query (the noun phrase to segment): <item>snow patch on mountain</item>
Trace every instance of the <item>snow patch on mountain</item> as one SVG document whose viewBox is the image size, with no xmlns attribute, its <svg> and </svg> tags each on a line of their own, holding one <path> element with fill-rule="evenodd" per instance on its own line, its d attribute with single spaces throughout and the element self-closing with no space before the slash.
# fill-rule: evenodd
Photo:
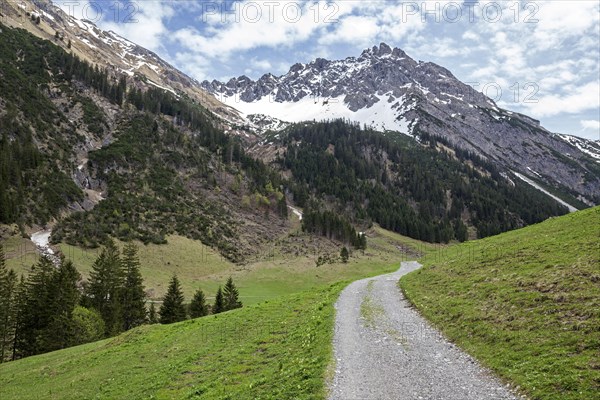
<svg viewBox="0 0 600 400">
<path fill-rule="evenodd" d="M 306 96 L 295 102 L 275 102 L 272 97 L 268 96 L 252 102 L 246 102 L 240 101 L 238 96 L 224 97 L 220 98 L 224 103 L 238 110 L 247 118 L 251 116 L 268 112 L 270 117 L 286 122 L 319 121 L 339 119 L 346 119 L 350 121 L 362 123 L 377 130 L 384 131 L 391 130 L 400 132 L 412 136 L 412 127 L 409 121 L 403 118 L 402 114 L 412 108 L 401 100 L 396 106 L 400 115 L 394 112 L 390 112 L 390 107 L 387 103 L 386 95 L 377 96 L 377 101 L 372 106 L 358 110 L 354 112 L 350 110 L 344 96 L 323 99 L 310 96 Z M 270 128 L 274 130 L 285 128 L 286 124 L 279 124 Z"/>
<path fill-rule="evenodd" d="M 552 194 L 543 188 L 535 182 L 527 177 L 517 172 L 512 171 L 514 175 L 531 186 L 557 201 L 559 203 L 566 207 L 571 212 L 575 212 L 579 210 L 563 200 Z"/>
<path fill-rule="evenodd" d="M 582 152 L 586 154 L 595 159 L 595 161 L 600 163 L 600 141 L 594 141 L 586 140 L 578 137 L 562 134 L 558 134 L 559 137 L 568 143 L 574 146 Z"/>
</svg>

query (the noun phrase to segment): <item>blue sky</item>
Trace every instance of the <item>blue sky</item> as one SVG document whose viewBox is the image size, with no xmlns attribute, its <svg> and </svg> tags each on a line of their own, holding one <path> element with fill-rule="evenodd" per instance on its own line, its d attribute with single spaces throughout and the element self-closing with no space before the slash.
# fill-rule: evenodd
<svg viewBox="0 0 600 400">
<path fill-rule="evenodd" d="M 549 130 L 600 140 L 600 2 L 596 0 L 580 1 L 350 1 L 280 1 L 276 0 L 208 1 L 164 0 L 166 1 L 80 1 L 80 8 L 71 6 L 71 14 L 78 18 L 87 17 L 104 29 L 113 31 L 155 52 L 169 62 L 196 79 L 223 80 L 244 74 L 255 79 L 266 73 L 283 74 L 296 62 L 309 62 L 317 57 L 336 59 L 359 55 L 363 49 L 383 42 L 406 51 L 414 59 L 435 62 L 451 70 L 455 76 L 496 100 L 501 107 L 524 113 L 539 120 Z M 56 0 L 56 4 L 76 2 Z"/>
</svg>

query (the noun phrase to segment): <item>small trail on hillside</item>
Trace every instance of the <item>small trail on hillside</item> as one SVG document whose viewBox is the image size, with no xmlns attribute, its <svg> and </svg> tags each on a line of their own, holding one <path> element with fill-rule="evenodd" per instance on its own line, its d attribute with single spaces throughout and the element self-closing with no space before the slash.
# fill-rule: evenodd
<svg viewBox="0 0 600 400">
<path fill-rule="evenodd" d="M 400 277 L 421 267 L 418 262 L 403 262 L 398 272 L 353 282 L 342 292 L 336 304 L 336 316 L 334 340 L 335 375 L 330 387 L 330 400 L 385 400 L 441 399 L 446 400 L 494 400 L 517 399 L 500 381 L 483 368 L 472 358 L 449 342 L 426 322 L 410 305 L 396 285 Z"/>
</svg>

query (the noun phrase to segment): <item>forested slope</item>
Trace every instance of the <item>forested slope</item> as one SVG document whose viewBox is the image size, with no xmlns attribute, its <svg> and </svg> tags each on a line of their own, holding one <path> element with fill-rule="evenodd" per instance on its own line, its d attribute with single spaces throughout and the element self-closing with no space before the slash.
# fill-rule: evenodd
<svg viewBox="0 0 600 400">
<path fill-rule="evenodd" d="M 467 152 L 457 152 L 445 147 L 432 138 L 420 145 L 404 135 L 383 134 L 362 129 L 357 125 L 337 120 L 332 122 L 297 124 L 291 127 L 276 144 L 282 147 L 274 161 L 281 169 L 291 172 L 294 178 L 294 201 L 301 206 L 310 206 L 309 198 L 313 195 L 332 204 L 334 209 L 351 217 L 357 223 L 377 222 L 383 227 L 414 238 L 431 242 L 447 242 L 454 239 L 464 242 L 468 237 L 467 226 L 475 227 L 478 237 L 485 237 L 541 221 L 551 216 L 564 214 L 567 210 L 550 198 L 522 182 L 509 179 L 491 164 Z"/>
</svg>

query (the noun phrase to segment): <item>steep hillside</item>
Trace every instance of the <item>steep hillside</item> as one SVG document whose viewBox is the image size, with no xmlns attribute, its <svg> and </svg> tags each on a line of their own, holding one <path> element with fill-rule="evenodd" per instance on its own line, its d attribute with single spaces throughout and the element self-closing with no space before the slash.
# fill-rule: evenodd
<svg viewBox="0 0 600 400">
<path fill-rule="evenodd" d="M 455 78 L 450 71 L 436 64 L 414 60 L 399 48 L 392 48 L 383 43 L 363 52 L 360 56 L 331 61 L 319 58 L 309 64 L 294 64 L 287 74 L 277 77 L 267 73 L 255 82 L 244 75 L 224 83 L 216 81 L 202 83 L 203 87 L 225 103 L 240 110 L 252 120 L 266 122 L 273 119 L 290 122 L 344 118 L 381 131 L 397 131 L 416 138 L 433 137 L 441 138 L 451 147 L 471 152 L 487 160 L 509 174 L 511 170 L 537 179 L 559 190 L 565 199 L 574 197 L 586 202 L 600 203 L 600 143 L 552 133 L 544 129 L 536 119 L 499 108 L 493 100 Z M 266 126 L 273 128 L 284 128 L 286 124 L 272 122 Z M 270 118 L 260 117 L 255 114 L 266 114 Z"/>
<path fill-rule="evenodd" d="M 598 357 L 600 344 L 600 206 L 505 234 L 431 253 L 423 259 L 424 268 L 401 279 L 400 286 L 419 311 L 452 340 L 505 378 L 516 384 L 532 399 L 595 399 L 600 389 L 600 366 Z"/>
<path fill-rule="evenodd" d="M 309 230 L 323 231 L 323 206 L 310 200 L 315 197 L 340 214 L 346 215 L 358 225 L 367 226 L 373 221 L 385 228 L 417 239 L 433 242 L 465 241 L 470 237 L 483 237 L 542 221 L 550 216 L 563 214 L 568 211 L 552 199 L 519 180 L 511 180 L 491 164 L 470 153 L 451 150 L 433 139 L 420 144 L 401 134 L 383 135 L 337 119 L 331 122 L 293 125 L 270 139 L 269 152 L 264 150 L 265 146 L 256 149 L 272 159 L 272 165 L 278 167 L 284 175 L 292 177 L 290 187 L 295 203 L 305 208 L 304 227 Z"/>
<path fill-rule="evenodd" d="M 226 135 L 215 127 L 213 114 L 185 95 L 175 95 L 162 89 L 140 87 L 136 81 L 89 64 L 48 41 L 38 39 L 23 30 L 1 26 L 0 34 L 0 60 L 2 71 L 0 102 L 2 167 L 0 171 L 0 223 L 17 223 L 24 231 L 27 226 L 49 224 L 61 219 L 52 239 L 94 248 L 109 235 L 126 240 L 138 239 L 145 243 L 162 243 L 166 235 L 176 233 L 199 240 L 218 249 L 229 259 L 239 261 L 258 246 L 285 231 L 286 214 L 285 197 L 280 191 L 280 176 L 245 154 L 239 139 Z"/>
<path fill-rule="evenodd" d="M 117 74 L 124 74 L 139 81 L 144 88 L 159 87 L 171 92 L 184 94 L 195 101 L 203 104 L 219 117 L 220 125 L 229 129 L 233 133 L 243 134 L 242 138 L 250 138 L 247 130 L 237 130 L 236 127 L 245 123 L 236 110 L 232 109 L 208 95 L 200 88 L 200 84 L 163 60 L 154 53 L 120 36 L 114 32 L 101 30 L 91 21 L 78 19 L 73 15 L 69 15 L 49 0 L 21 0 L 3 2 L 0 8 L 1 20 L 7 26 L 24 29 L 38 37 L 52 42 L 82 59 L 100 67 L 108 69 Z M 77 3 L 63 3 L 66 7 L 77 11 L 73 13 L 82 13 L 84 6 Z M 123 18 L 127 18 L 126 14 L 128 10 L 123 9 Z"/>
</svg>

